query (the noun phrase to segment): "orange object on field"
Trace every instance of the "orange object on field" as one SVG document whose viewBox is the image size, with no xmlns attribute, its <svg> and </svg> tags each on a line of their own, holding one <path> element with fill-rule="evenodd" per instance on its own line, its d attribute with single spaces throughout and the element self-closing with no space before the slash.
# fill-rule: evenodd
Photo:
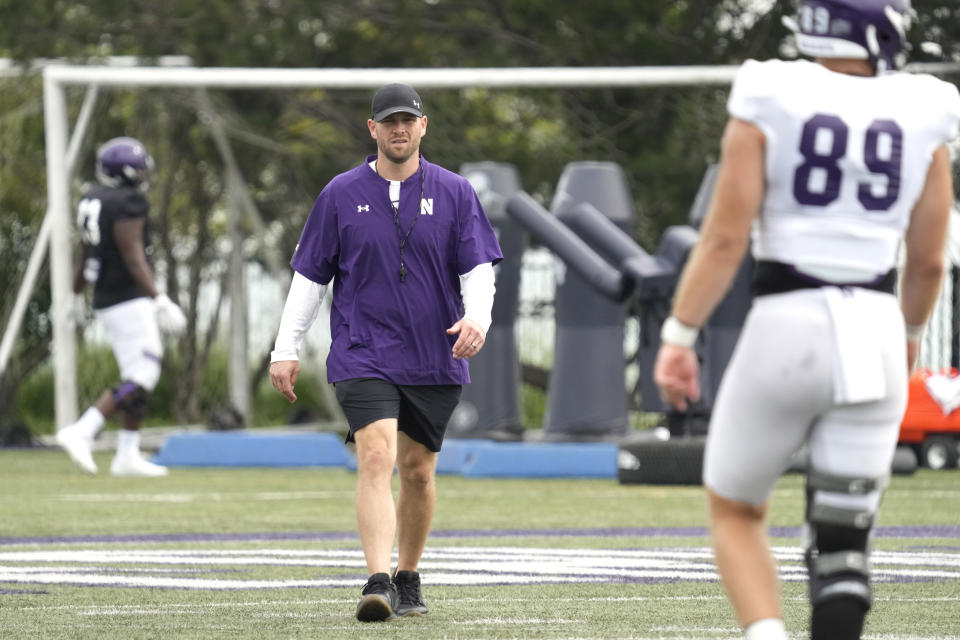
<svg viewBox="0 0 960 640">
<path fill-rule="evenodd" d="M 928 385 L 932 378 L 937 377 L 931 382 L 939 384 L 940 389 L 951 390 L 955 387 L 958 393 L 957 397 L 960 402 L 960 373 L 955 367 L 936 372 L 921 367 L 910 376 L 907 407 L 900 426 L 899 443 L 910 445 L 916 452 L 920 463 L 930 468 L 936 469 L 956 467 L 960 451 L 960 406 L 952 409 L 950 403 L 946 404 L 947 413 L 945 413 L 944 398 L 938 399 L 932 394 Z"/>
</svg>

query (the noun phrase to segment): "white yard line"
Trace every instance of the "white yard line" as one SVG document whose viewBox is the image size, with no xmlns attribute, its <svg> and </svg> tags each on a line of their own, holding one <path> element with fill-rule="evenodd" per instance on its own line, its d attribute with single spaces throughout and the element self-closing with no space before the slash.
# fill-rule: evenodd
<svg viewBox="0 0 960 640">
<path fill-rule="evenodd" d="M 366 566 L 361 552 L 356 549 L 97 549 L 58 549 L 0 552 L 0 581 L 21 584 L 58 584 L 120 586 L 133 588 L 236 589 L 354 587 Z M 421 565 L 424 585 L 474 585 L 558 583 L 581 582 L 718 581 L 710 549 L 700 547 L 651 549 L 561 549 L 526 547 L 431 547 L 426 550 Z M 960 581 L 960 553 L 896 551 L 881 551 L 873 557 L 873 574 L 877 582 L 893 582 L 901 580 Z M 352 570 L 352 575 L 326 575 L 313 579 L 244 579 L 210 574 L 212 568 L 272 567 L 279 573 L 286 566 Z M 773 551 L 780 562 L 780 578 L 790 583 L 808 579 L 798 549 L 777 546 Z"/>
<path fill-rule="evenodd" d="M 19 611 L 83 611 L 90 612 L 105 611 L 116 612 L 116 615 L 123 615 L 126 610 L 142 610 L 151 613 L 169 613 L 173 611 L 187 611 L 191 610 L 201 612 L 214 609 L 287 606 L 311 606 L 329 604 L 356 604 L 356 598 L 352 596 L 348 598 L 340 598 L 272 600 L 248 601 L 244 602 L 198 603 L 173 603 L 148 607 L 140 604 L 99 606 L 76 604 L 32 606 L 19 607 Z"/>
</svg>

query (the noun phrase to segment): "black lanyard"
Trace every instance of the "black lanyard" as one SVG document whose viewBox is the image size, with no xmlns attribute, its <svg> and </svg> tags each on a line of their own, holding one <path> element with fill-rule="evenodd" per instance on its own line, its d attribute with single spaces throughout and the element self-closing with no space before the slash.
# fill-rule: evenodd
<svg viewBox="0 0 960 640">
<path fill-rule="evenodd" d="M 404 234 L 399 218 L 399 209 L 400 195 L 398 190 L 398 203 L 394 204 L 388 190 L 388 199 L 394 214 L 394 222 L 398 232 L 400 268 L 399 269 L 400 281 L 404 283 L 407 272 L 404 261 L 404 252 L 407 240 L 420 216 L 420 211 L 416 212 L 413 222 Z M 420 181 L 420 194 L 418 202 L 418 207 L 422 207 L 424 191 L 424 172 L 422 160 L 419 165 Z"/>
</svg>

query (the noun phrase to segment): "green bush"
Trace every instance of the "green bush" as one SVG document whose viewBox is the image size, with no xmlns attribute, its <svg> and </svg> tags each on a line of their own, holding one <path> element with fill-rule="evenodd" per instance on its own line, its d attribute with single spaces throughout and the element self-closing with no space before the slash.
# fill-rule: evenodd
<svg viewBox="0 0 960 640">
<path fill-rule="evenodd" d="M 297 400 L 292 404 L 273 388 L 268 376 L 265 376 L 256 389 L 252 400 L 253 412 L 252 421 L 254 426 L 271 426 L 287 424 L 296 416 L 316 420 L 328 420 L 332 418 L 333 412 L 326 405 L 321 385 L 327 385 L 325 377 L 302 369 L 295 388 Z"/>
<path fill-rule="evenodd" d="M 268 375 L 261 379 L 253 395 L 251 427 L 270 426 L 287 424 L 291 418 L 297 414 L 315 419 L 329 419 L 333 413 L 325 405 L 322 385 L 328 384 L 322 377 L 305 370 L 300 374 L 296 388 L 298 400 L 292 405 L 272 387 Z M 49 434 L 54 432 L 54 386 L 52 364 L 46 364 L 24 381 L 15 399 L 12 417 L 24 420 L 34 434 Z M 78 410 L 82 410 L 96 401 L 104 390 L 118 384 L 119 372 L 110 346 L 85 344 L 78 347 Z M 198 409 L 201 414 L 201 423 L 211 411 L 229 404 L 228 352 L 225 346 L 214 347 L 201 375 L 198 396 Z M 150 395 L 146 426 L 156 426 L 176 424 L 174 413 L 176 375 L 183 368 L 179 353 L 172 348 L 165 353 L 163 371 L 157 386 Z"/>
<path fill-rule="evenodd" d="M 538 387 L 524 383 L 521 390 L 522 412 L 522 419 L 523 423 L 527 429 L 538 429 L 542 428 L 546 411 L 546 392 Z"/>
<path fill-rule="evenodd" d="M 47 433 L 52 433 L 54 429 L 54 412 L 53 373 L 51 365 L 45 365 L 37 370 L 22 383 L 13 402 L 14 406 L 10 417 L 24 420 L 34 434 Z"/>
</svg>

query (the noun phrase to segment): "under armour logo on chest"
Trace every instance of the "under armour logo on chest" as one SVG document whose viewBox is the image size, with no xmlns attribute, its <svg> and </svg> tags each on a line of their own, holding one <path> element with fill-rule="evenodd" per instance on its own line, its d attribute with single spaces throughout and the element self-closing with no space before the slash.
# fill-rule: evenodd
<svg viewBox="0 0 960 640">
<path fill-rule="evenodd" d="M 369 203 L 365 205 L 357 205 L 357 212 L 369 212 L 370 208 L 370 207 Z"/>
</svg>

